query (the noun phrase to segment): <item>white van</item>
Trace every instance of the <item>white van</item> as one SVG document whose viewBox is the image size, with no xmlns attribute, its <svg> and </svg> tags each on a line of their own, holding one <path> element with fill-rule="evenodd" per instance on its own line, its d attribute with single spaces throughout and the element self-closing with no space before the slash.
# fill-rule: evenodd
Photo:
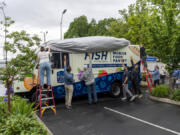
<svg viewBox="0 0 180 135">
<path fill-rule="evenodd" d="M 89 65 L 89 59 L 87 59 L 87 52 L 92 54 L 92 65 L 96 83 L 96 90 L 98 93 L 103 92 L 109 92 L 114 97 L 118 97 L 122 91 L 122 87 L 121 87 L 123 75 L 123 70 L 121 58 L 123 58 L 126 65 L 131 66 L 130 60 L 130 56 L 132 56 L 136 64 L 140 64 L 139 50 L 139 46 L 135 45 L 129 45 L 129 41 L 122 39 L 115 38 L 111 37 L 84 37 L 86 38 L 70 39 L 59 41 L 55 40 L 47 42 L 46 45 L 52 49 L 51 54 L 51 58 L 52 70 L 51 79 L 54 95 L 56 99 L 60 98 L 64 98 L 65 94 L 64 85 L 64 65 L 63 63 L 64 55 L 66 55 L 68 60 L 68 65 L 70 65 L 72 69 L 72 73 L 74 74 L 75 83 L 74 84 L 74 91 L 73 96 L 77 96 L 87 94 L 87 89 L 82 81 L 80 81 L 80 77 L 83 71 L 83 65 Z M 14 82 L 14 90 L 16 94 L 20 94 L 25 95 L 30 98 L 33 98 L 35 95 L 37 80 L 37 70 L 35 70 L 36 78 L 32 79 L 32 77 L 28 76 L 24 78 L 24 82 Z"/>
</svg>

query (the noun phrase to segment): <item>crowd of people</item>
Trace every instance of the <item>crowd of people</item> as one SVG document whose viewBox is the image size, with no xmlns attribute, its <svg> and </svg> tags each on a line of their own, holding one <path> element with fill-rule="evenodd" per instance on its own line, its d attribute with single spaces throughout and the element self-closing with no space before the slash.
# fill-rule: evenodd
<svg viewBox="0 0 180 135">
<path fill-rule="evenodd" d="M 140 87 L 139 83 L 140 81 L 139 73 L 140 73 L 138 64 L 134 64 L 132 56 L 131 58 L 130 60 L 132 65 L 131 69 L 123 63 L 124 70 L 122 86 L 123 86 L 123 96 L 122 100 L 124 101 L 128 99 L 128 96 L 130 101 L 132 101 L 136 98 L 142 98 L 143 96 Z M 98 103 L 98 99 L 96 91 L 96 85 L 94 75 L 92 71 L 92 59 L 91 54 L 88 54 L 89 60 L 89 66 L 85 65 L 84 70 L 80 78 L 83 82 L 84 80 L 86 87 L 87 85 L 88 98 L 88 102 L 91 106 L 92 103 L 96 104 Z M 74 87 L 73 89 L 74 77 L 72 72 L 71 74 L 71 66 L 67 64 L 67 59 L 65 55 L 64 58 L 64 77 L 65 97 L 65 105 L 67 109 L 72 109 L 72 103 L 71 105 L 73 93 Z M 48 52 L 46 52 L 44 47 L 41 47 L 38 56 L 38 62 L 40 66 L 40 84 L 43 90 L 44 82 L 44 73 L 46 70 L 47 78 L 48 90 L 51 86 L 51 73 L 50 75 L 51 69 L 49 57 L 50 48 L 49 47 Z M 161 72 L 159 71 L 159 67 L 156 65 L 151 73 L 154 84 L 155 87 L 160 84 L 160 77 L 162 80 L 163 85 L 165 82 L 165 78 L 167 74 L 167 71 L 166 71 L 164 66 L 161 67 Z M 140 57 L 143 64 L 146 69 L 147 69 L 146 56 L 144 45 L 141 45 L 140 50 Z M 176 77 L 176 82 L 180 84 L 180 70 L 178 70 L 172 75 Z M 121 59 L 122 63 L 125 60 Z"/>
</svg>

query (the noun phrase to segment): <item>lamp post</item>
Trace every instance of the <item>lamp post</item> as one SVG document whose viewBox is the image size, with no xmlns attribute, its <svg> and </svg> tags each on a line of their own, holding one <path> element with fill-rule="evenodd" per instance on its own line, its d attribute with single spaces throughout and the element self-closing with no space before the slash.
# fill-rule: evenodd
<svg viewBox="0 0 180 135">
<path fill-rule="evenodd" d="M 6 28 L 7 30 L 6 26 L 7 28 L 6 23 L 7 25 L 6 16 L 4 11 L 4 7 L 7 5 L 3 2 L 1 3 L 0 4 L 0 8 L 2 11 L 4 18 L 4 23 L 5 31 L 4 32 L 5 36 L 4 39 L 5 37 L 4 43 L 4 47 L 6 44 L 6 38 L 7 32 Z M 3 53 L 4 57 L 4 58 L 6 62 L 6 67 L 7 65 L 7 51 L 4 50 L 3 52 L 4 54 Z"/>
<path fill-rule="evenodd" d="M 44 44 L 46 41 L 46 37 L 48 33 L 48 31 L 44 31 L 46 32 L 41 31 L 42 34 L 43 32 L 43 36 Z"/>
<path fill-rule="evenodd" d="M 60 25 L 60 38 L 62 41 L 62 26 L 63 16 L 67 11 L 67 9 L 64 9 L 61 16 Z"/>
</svg>

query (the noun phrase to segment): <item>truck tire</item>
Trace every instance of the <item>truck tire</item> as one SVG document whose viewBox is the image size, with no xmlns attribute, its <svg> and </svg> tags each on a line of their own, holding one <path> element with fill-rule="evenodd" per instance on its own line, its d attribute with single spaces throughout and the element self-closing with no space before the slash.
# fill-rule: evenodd
<svg viewBox="0 0 180 135">
<path fill-rule="evenodd" d="M 121 86 L 120 83 L 116 82 L 111 85 L 110 94 L 113 98 L 119 97 L 122 92 Z"/>
</svg>

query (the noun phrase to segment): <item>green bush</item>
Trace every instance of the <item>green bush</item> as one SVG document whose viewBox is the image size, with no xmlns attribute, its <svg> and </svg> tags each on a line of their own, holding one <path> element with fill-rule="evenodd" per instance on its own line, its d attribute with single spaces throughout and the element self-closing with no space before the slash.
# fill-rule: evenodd
<svg viewBox="0 0 180 135">
<path fill-rule="evenodd" d="M 171 99 L 176 101 L 180 101 L 180 89 L 178 90 L 174 90 L 173 94 L 170 96 Z"/>
<path fill-rule="evenodd" d="M 16 96 L 14 96 L 11 100 L 11 114 L 15 114 L 13 115 L 19 114 L 26 115 L 28 117 L 32 116 L 35 112 L 33 108 L 34 103 L 30 103 L 32 104 L 26 102 L 23 98 Z M 7 102 L 4 102 L 2 96 L 0 99 L 0 114 L 5 115 L 9 114 L 8 113 L 8 106 Z"/>
<path fill-rule="evenodd" d="M 159 97 L 169 97 L 170 91 L 170 89 L 168 85 L 161 85 L 157 86 L 157 87 L 152 89 L 152 94 L 151 92 L 152 96 Z"/>
<path fill-rule="evenodd" d="M 47 132 L 39 122 L 34 118 L 33 119 L 33 114 L 35 114 L 35 112 L 33 108 L 31 107 L 35 104 L 31 104 L 27 102 L 22 98 L 15 96 L 11 98 L 11 113 L 9 116 L 8 109 L 8 103 L 3 101 L 3 97 L 0 98 L 0 135 L 47 135 Z"/>
<path fill-rule="evenodd" d="M 2 122 L 0 124 L 0 135 L 45 135 L 49 134 L 47 132 L 41 124 L 37 122 L 38 121 L 34 118 L 27 117 L 26 115 L 19 114 L 17 115 L 9 115 L 11 116 L 7 118 L 2 120 Z"/>
<path fill-rule="evenodd" d="M 16 96 L 14 97 L 13 97 L 11 105 L 11 113 L 15 115 L 20 114 L 28 116 L 26 117 L 31 117 L 35 112 L 33 108 L 34 103 L 27 103 L 27 101 L 26 101 L 22 98 Z"/>
</svg>

